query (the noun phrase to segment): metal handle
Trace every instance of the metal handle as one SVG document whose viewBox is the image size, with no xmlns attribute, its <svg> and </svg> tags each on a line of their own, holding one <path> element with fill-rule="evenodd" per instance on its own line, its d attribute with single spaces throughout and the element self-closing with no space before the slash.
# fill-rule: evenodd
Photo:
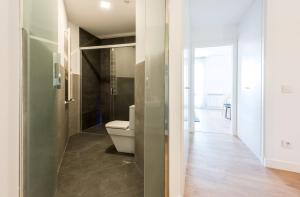
<svg viewBox="0 0 300 197">
<path fill-rule="evenodd" d="M 114 89 L 112 88 L 109 90 L 111 91 L 111 95 L 115 94 L 114 93 Z"/>
<path fill-rule="evenodd" d="M 61 87 L 61 81 L 60 64 L 60 54 L 58 53 L 53 53 L 53 86 L 58 89 L 62 88 Z"/>
<path fill-rule="evenodd" d="M 75 100 L 76 99 L 72 98 L 69 100 L 65 101 L 65 104 L 69 104 L 75 101 Z"/>
</svg>

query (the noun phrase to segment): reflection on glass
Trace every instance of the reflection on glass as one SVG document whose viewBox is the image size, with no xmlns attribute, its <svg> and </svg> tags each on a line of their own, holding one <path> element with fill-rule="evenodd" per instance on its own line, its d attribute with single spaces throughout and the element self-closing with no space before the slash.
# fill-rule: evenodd
<svg viewBox="0 0 300 197">
<path fill-rule="evenodd" d="M 146 0 L 146 50 L 145 73 L 146 82 L 145 85 L 145 126 L 144 124 L 145 132 L 145 154 L 144 165 L 145 169 L 144 173 L 145 185 L 145 197 L 160 197 L 164 196 L 165 174 L 165 114 L 165 46 L 166 20 L 166 2 L 159 0 Z"/>
</svg>

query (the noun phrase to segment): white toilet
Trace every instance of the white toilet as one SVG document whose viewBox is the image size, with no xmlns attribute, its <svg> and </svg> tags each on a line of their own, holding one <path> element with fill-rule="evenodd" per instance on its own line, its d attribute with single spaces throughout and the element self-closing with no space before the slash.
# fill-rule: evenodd
<svg viewBox="0 0 300 197">
<path fill-rule="evenodd" d="M 105 125 L 106 129 L 112 140 L 118 152 L 129 153 L 134 153 L 135 145 L 135 134 L 134 130 L 135 118 L 135 106 L 133 105 L 129 107 L 129 121 L 118 121 L 118 120 L 110 122 Z"/>
</svg>

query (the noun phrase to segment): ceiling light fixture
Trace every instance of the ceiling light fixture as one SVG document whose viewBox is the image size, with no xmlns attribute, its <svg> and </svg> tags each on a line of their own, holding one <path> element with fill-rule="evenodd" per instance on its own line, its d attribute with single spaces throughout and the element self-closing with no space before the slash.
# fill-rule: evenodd
<svg viewBox="0 0 300 197">
<path fill-rule="evenodd" d="M 101 1 L 100 2 L 100 7 L 104 9 L 110 9 L 111 7 L 111 3 L 109 1 L 103 0 Z"/>
</svg>

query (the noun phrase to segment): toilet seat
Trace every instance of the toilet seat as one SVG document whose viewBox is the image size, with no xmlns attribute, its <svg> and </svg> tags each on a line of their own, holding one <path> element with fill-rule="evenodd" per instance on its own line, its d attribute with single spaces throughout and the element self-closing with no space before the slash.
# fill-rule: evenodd
<svg viewBox="0 0 300 197">
<path fill-rule="evenodd" d="M 129 121 L 123 121 L 115 120 L 117 121 L 113 121 L 109 122 L 105 125 L 107 129 L 108 128 L 123 129 L 128 129 L 129 127 Z"/>
<path fill-rule="evenodd" d="M 105 125 L 109 134 L 111 135 L 128 136 L 134 136 L 134 130 L 130 130 L 129 127 L 129 121 L 111 121 Z"/>
</svg>

